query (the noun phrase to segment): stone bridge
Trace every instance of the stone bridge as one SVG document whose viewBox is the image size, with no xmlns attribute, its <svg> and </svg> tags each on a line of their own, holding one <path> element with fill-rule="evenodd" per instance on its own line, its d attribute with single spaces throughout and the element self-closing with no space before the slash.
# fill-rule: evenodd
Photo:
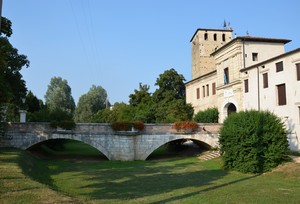
<svg viewBox="0 0 300 204">
<path fill-rule="evenodd" d="M 199 144 L 209 147 L 218 147 L 218 133 L 220 126 L 219 124 L 200 124 L 197 130 L 193 133 L 188 134 L 184 133 L 179 133 L 174 129 L 172 124 L 145 124 L 144 130 L 140 132 L 117 132 L 111 129 L 110 124 L 77 124 L 75 130 L 64 130 L 54 129 L 50 127 L 49 123 L 13 123 L 9 125 L 4 142 L 1 146 L 20 148 L 25 150 L 39 143 L 52 139 L 70 139 L 84 142 L 94 147 L 104 154 L 109 160 L 121 160 L 125 161 L 134 160 L 144 160 L 155 150 L 166 143 L 177 140 L 187 139 Z"/>
</svg>

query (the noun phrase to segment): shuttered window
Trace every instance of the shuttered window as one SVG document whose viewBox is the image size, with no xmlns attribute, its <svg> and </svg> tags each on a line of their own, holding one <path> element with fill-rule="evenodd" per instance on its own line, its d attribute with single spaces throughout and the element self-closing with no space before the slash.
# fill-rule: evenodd
<svg viewBox="0 0 300 204">
<path fill-rule="evenodd" d="M 212 95 L 215 95 L 216 93 L 216 83 L 214 83 L 216 82 L 212 83 Z"/>
<path fill-rule="evenodd" d="M 268 88 L 268 73 L 264 73 L 263 76 L 263 88 Z"/>
<path fill-rule="evenodd" d="M 196 90 L 197 99 L 201 98 L 200 97 L 200 89 L 198 87 Z"/>
<path fill-rule="evenodd" d="M 298 63 L 297 62 L 296 67 L 297 81 L 300 81 L 300 63 Z"/>
<path fill-rule="evenodd" d="M 244 81 L 244 92 L 247 93 L 248 93 L 249 89 L 248 79 L 247 79 L 245 80 Z"/>
<path fill-rule="evenodd" d="M 282 61 L 277 63 L 276 64 L 276 72 L 284 71 L 283 70 L 283 62 Z"/>
<path fill-rule="evenodd" d="M 281 85 L 277 85 L 278 99 L 278 105 L 286 105 L 286 89 L 285 84 L 279 84 Z"/>
</svg>

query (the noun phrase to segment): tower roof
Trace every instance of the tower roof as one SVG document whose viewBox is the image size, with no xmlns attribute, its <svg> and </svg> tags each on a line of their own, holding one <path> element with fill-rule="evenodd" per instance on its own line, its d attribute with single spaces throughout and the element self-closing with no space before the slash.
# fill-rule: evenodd
<svg viewBox="0 0 300 204">
<path fill-rule="evenodd" d="M 191 43 L 198 31 L 209 31 L 224 32 L 230 32 L 234 31 L 231 29 L 212 29 L 202 28 L 198 28 L 193 35 L 190 41 Z"/>
</svg>

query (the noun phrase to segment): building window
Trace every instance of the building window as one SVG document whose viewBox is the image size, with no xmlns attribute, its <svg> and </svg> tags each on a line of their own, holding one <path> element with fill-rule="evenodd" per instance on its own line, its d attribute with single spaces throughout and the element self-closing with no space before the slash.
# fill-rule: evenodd
<svg viewBox="0 0 300 204">
<path fill-rule="evenodd" d="M 206 93 L 207 91 L 206 95 L 209 96 L 209 85 L 207 83 L 206 88 Z"/>
<path fill-rule="evenodd" d="M 283 70 L 283 62 L 282 61 L 277 63 L 276 64 L 276 72 L 284 71 Z"/>
<path fill-rule="evenodd" d="M 224 43 L 226 39 L 225 38 L 225 34 L 222 34 L 222 40 Z"/>
<path fill-rule="evenodd" d="M 258 53 L 252 53 L 252 61 L 258 61 Z"/>
<path fill-rule="evenodd" d="M 299 125 L 300 123 L 300 106 L 298 106 L 299 118 Z"/>
<path fill-rule="evenodd" d="M 216 83 L 214 83 L 216 82 L 212 83 L 212 95 L 215 95 L 216 93 Z"/>
<path fill-rule="evenodd" d="M 264 73 L 263 76 L 263 88 L 268 88 L 268 73 Z"/>
<path fill-rule="evenodd" d="M 286 105 L 286 89 L 285 84 L 279 84 L 281 85 L 277 85 L 277 90 L 278 100 L 278 104 L 279 106 Z"/>
<path fill-rule="evenodd" d="M 205 86 L 202 86 L 203 98 L 205 97 Z"/>
<path fill-rule="evenodd" d="M 204 35 L 204 40 L 208 40 L 208 34 L 206 32 Z"/>
<path fill-rule="evenodd" d="M 297 63 L 296 66 L 297 80 L 298 81 L 300 81 L 300 63 Z"/>
<path fill-rule="evenodd" d="M 215 32 L 214 37 L 214 41 L 217 41 L 217 34 Z"/>
<path fill-rule="evenodd" d="M 244 92 L 247 93 L 248 93 L 249 89 L 249 85 L 248 87 L 249 83 L 248 85 L 248 79 L 245 79 L 244 82 Z"/>
<path fill-rule="evenodd" d="M 197 99 L 201 98 L 200 97 L 200 89 L 198 87 L 196 90 Z"/>
<path fill-rule="evenodd" d="M 230 69 L 226 68 L 224 70 L 224 83 L 225 85 L 229 83 L 229 70 Z"/>
</svg>

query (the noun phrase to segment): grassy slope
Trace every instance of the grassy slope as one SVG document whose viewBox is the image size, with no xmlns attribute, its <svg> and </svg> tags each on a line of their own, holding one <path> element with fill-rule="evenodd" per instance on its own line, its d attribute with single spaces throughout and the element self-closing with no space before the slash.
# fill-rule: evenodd
<svg viewBox="0 0 300 204">
<path fill-rule="evenodd" d="M 288 163 L 272 172 L 260 175 L 252 175 L 222 170 L 222 159 L 217 159 L 204 162 L 194 158 L 184 158 L 160 161 L 142 161 L 128 162 L 106 161 L 85 161 L 41 160 L 33 157 L 24 151 L 5 149 L 0 151 L 0 176 L 1 202 L 8 203 L 40 203 L 44 201 L 48 203 L 59 203 L 66 202 L 75 203 L 80 201 L 84 203 L 200 203 L 300 203 L 300 164 Z M 49 186 L 57 191 L 51 190 Z"/>
</svg>

